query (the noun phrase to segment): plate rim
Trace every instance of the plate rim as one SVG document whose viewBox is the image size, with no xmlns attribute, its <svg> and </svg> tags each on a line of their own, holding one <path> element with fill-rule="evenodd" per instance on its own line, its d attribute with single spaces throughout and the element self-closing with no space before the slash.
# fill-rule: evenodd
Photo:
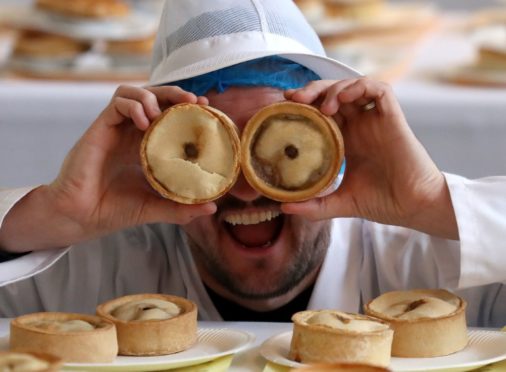
<svg viewBox="0 0 506 372">
<path fill-rule="evenodd" d="M 104 371 L 137 371 L 140 366 L 147 371 L 167 370 L 200 364 L 226 356 L 235 354 L 244 350 L 253 345 L 256 339 L 256 335 L 248 331 L 238 329 L 223 327 L 213 327 L 209 328 L 203 327 L 198 329 L 198 338 L 208 333 L 217 332 L 232 334 L 243 337 L 243 341 L 232 347 L 222 351 L 205 354 L 198 356 L 183 358 L 174 361 L 146 360 L 150 358 L 154 359 L 167 358 L 177 354 L 172 354 L 156 356 L 135 357 L 118 355 L 115 360 L 118 358 L 125 358 L 138 359 L 138 363 L 130 361 L 128 364 L 115 364 L 114 361 L 110 363 L 63 363 L 63 370 L 80 370 L 93 371 L 97 370 Z M 7 341 L 8 346 L 9 333 L 0 336 L 0 341 Z M 186 351 L 197 346 L 199 342 L 185 350 Z"/>
<path fill-rule="evenodd" d="M 506 349 L 502 354 L 495 357 L 481 360 L 477 360 L 473 362 L 466 362 L 444 366 L 431 366 L 409 367 L 410 368 L 402 367 L 396 367 L 391 363 L 398 359 L 424 359 L 422 358 L 406 358 L 392 357 L 389 367 L 396 372 L 405 372 L 438 371 L 443 369 L 447 370 L 467 368 L 474 369 L 488 364 L 506 360 Z M 282 365 L 283 360 L 281 361 L 272 359 L 266 355 L 272 355 L 272 352 L 266 350 L 270 345 L 275 343 L 276 339 L 288 337 L 294 331 L 286 331 L 272 336 L 265 340 L 260 346 L 259 351 L 261 356 L 269 362 L 271 362 L 285 366 L 292 367 L 299 367 L 304 365 L 304 364 L 284 358 L 288 363 Z M 481 334 L 490 333 L 499 334 L 506 338 L 506 333 L 496 330 L 486 329 L 468 328 L 468 334 Z M 445 356 L 439 357 L 444 358 Z"/>
</svg>

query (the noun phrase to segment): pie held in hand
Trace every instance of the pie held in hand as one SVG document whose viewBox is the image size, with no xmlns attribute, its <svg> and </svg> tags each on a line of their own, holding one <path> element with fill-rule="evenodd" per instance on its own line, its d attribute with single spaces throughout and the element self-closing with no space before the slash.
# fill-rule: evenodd
<svg viewBox="0 0 506 372">
<path fill-rule="evenodd" d="M 117 355 L 118 349 L 116 330 L 113 323 L 96 316 L 83 314 L 52 312 L 40 312 L 21 316 L 13 319 L 10 324 L 10 349 L 14 351 L 19 350 L 30 350 L 50 354 L 61 358 L 64 362 L 77 363 L 101 363 L 113 361 Z"/>
<path fill-rule="evenodd" d="M 322 310 L 316 311 L 308 310 L 294 314 L 292 320 L 294 324 L 289 356 L 293 360 L 307 364 L 312 363 L 360 363 L 382 367 L 388 366 L 390 362 L 391 348 L 393 332 L 388 323 L 366 315 L 347 313 L 334 310 Z"/>
<path fill-rule="evenodd" d="M 197 340 L 197 307 L 195 303 L 181 297 L 159 294 L 137 294 L 114 299 L 98 306 L 97 311 L 98 315 L 114 323 L 117 329 L 119 349 L 119 355 L 143 356 L 172 354 L 190 348 Z"/>
<path fill-rule="evenodd" d="M 171 107 L 163 112 L 157 120 L 153 122 L 145 134 L 141 146 L 141 162 L 147 179 L 153 188 L 166 198 L 185 204 L 195 204 L 210 201 L 218 198 L 227 192 L 234 184 L 240 171 L 240 144 L 236 126 L 225 114 L 211 107 L 195 104 L 183 103 Z"/>
<path fill-rule="evenodd" d="M 262 194 L 274 200 L 285 202 L 290 202 L 306 200 L 323 192 L 329 188 L 337 177 L 344 158 L 344 147 L 342 135 L 333 119 L 324 115 L 317 109 L 311 106 L 287 101 L 270 105 L 257 112 L 248 122 L 244 129 L 241 139 L 241 164 L 243 173 L 250 185 Z"/>
<path fill-rule="evenodd" d="M 18 351 L 0 351 L 0 372 L 55 372 L 59 371 L 62 363 L 60 358 L 52 355 L 38 352 Z"/>
<path fill-rule="evenodd" d="M 465 314 L 466 304 L 465 300 L 445 290 L 439 289 L 417 289 L 419 290 L 397 291 L 387 292 L 369 302 L 365 307 L 366 314 L 382 319 L 390 324 L 394 330 L 394 337 L 392 347 L 392 355 L 399 357 L 431 357 L 449 355 L 462 349 L 468 344 L 468 338 Z"/>
</svg>

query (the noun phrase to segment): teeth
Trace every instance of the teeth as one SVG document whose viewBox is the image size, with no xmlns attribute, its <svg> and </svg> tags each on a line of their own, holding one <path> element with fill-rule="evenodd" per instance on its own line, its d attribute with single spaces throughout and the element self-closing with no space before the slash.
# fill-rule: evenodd
<svg viewBox="0 0 506 372">
<path fill-rule="evenodd" d="M 280 215 L 280 211 L 261 211 L 259 212 L 241 213 L 233 214 L 229 215 L 224 218 L 226 222 L 235 225 L 246 225 L 257 224 L 263 222 L 272 220 Z"/>
</svg>

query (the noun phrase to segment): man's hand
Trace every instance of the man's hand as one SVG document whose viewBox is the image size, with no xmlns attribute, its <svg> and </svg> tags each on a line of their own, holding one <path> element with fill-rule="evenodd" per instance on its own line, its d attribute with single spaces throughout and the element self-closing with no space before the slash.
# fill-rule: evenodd
<svg viewBox="0 0 506 372">
<path fill-rule="evenodd" d="M 287 91 L 285 97 L 297 102 L 316 105 L 324 114 L 335 117 L 344 137 L 345 149 L 346 169 L 343 181 L 337 191 L 325 197 L 313 199 L 303 203 L 287 203 L 282 208 L 285 213 L 301 214 L 311 219 L 322 219 L 336 217 L 359 217 L 381 223 L 408 227 L 445 238 L 458 239 L 458 232 L 454 212 L 446 182 L 444 177 L 410 129 L 402 111 L 390 87 L 386 84 L 364 78 L 338 81 L 315 81 L 300 89 Z"/>
<path fill-rule="evenodd" d="M 65 246 L 125 228 L 146 223 L 162 222 L 178 224 L 184 224 L 199 216 L 214 213 L 216 206 L 212 203 L 197 205 L 183 205 L 164 199 L 151 189 L 144 177 L 140 163 L 139 149 L 144 132 L 163 109 L 174 104 L 185 102 L 207 104 L 206 97 L 198 97 L 177 87 L 164 86 L 146 89 L 120 85 L 109 104 L 72 149 L 66 157 L 58 177 L 51 184 L 34 190 L 22 199 L 8 214 L 0 232 L 0 247 L 5 250 L 22 251 Z"/>
</svg>

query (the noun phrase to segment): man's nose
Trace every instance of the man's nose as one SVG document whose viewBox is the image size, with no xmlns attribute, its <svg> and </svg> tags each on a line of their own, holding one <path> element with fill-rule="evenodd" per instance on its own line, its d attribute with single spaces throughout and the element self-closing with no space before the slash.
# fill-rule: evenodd
<svg viewBox="0 0 506 372">
<path fill-rule="evenodd" d="M 254 201 L 262 195 L 253 188 L 250 185 L 246 180 L 244 176 L 241 171 L 236 182 L 229 192 L 229 194 L 240 200 L 248 202 L 249 201 Z"/>
</svg>

